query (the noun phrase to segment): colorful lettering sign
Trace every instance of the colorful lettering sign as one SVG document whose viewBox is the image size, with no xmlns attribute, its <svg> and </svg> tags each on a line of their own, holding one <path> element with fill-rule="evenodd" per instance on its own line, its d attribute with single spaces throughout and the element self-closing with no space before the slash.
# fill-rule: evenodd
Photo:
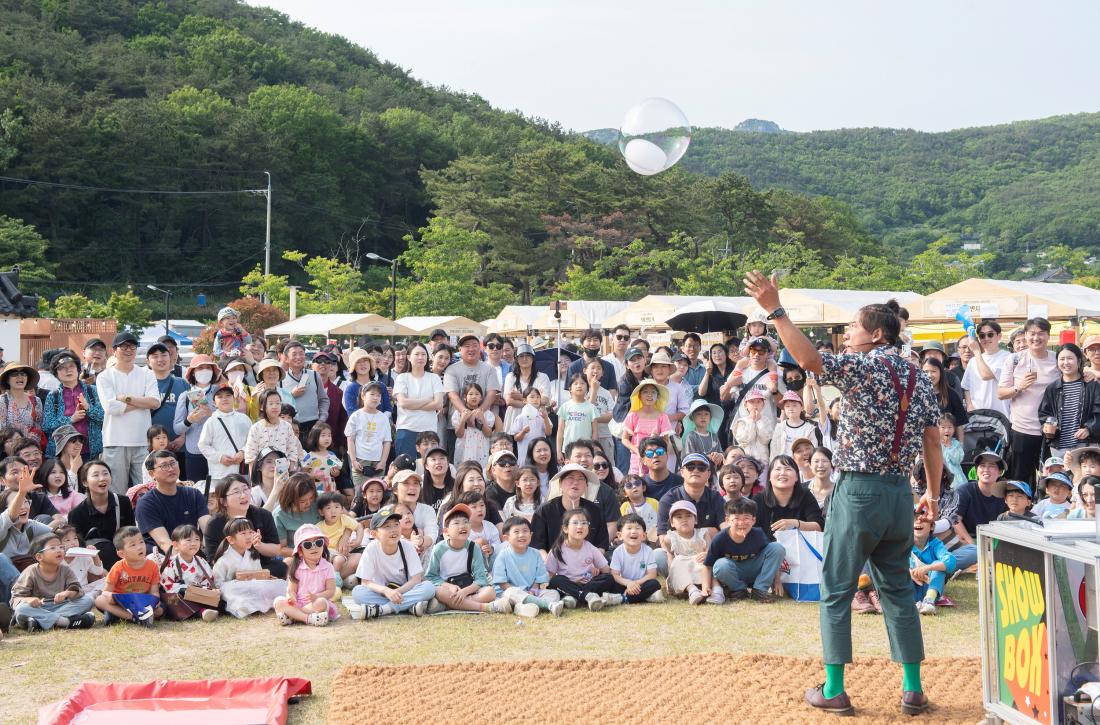
<svg viewBox="0 0 1100 725">
<path fill-rule="evenodd" d="M 1044 559 L 1042 552 L 997 540 L 993 547 L 994 570 L 994 608 L 996 619 L 999 691 L 1000 701 L 1005 705 L 1013 708 L 1035 721 L 1048 725 L 1052 722 L 1050 709 L 1049 644 Z"/>
</svg>

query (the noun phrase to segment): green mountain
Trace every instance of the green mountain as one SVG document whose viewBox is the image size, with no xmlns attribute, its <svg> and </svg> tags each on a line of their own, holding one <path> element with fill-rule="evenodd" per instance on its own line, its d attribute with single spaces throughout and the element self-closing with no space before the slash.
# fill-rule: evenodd
<svg viewBox="0 0 1100 725">
<path fill-rule="evenodd" d="M 687 170 L 712 175 L 730 171 L 745 175 L 756 188 L 778 187 L 809 194 L 830 196 L 850 203 L 870 230 L 888 244 L 912 253 L 945 233 L 979 235 L 985 250 L 996 252 L 996 269 L 1013 270 L 1033 251 L 1055 243 L 1097 250 L 1100 242 L 1100 112 L 937 133 L 875 128 L 795 133 L 747 133 L 718 128 L 696 128 L 689 152 L 681 162 Z"/>
</svg>

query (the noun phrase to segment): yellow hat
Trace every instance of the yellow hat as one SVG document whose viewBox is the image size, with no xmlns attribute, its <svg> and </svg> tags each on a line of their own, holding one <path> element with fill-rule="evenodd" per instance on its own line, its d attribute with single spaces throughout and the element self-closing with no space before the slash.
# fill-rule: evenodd
<svg viewBox="0 0 1100 725">
<path fill-rule="evenodd" d="M 658 411 L 664 412 L 668 405 L 670 397 L 669 389 L 665 386 L 658 383 L 652 378 L 646 378 L 639 383 L 631 394 L 631 412 L 636 412 L 642 409 L 642 402 L 640 398 L 640 393 L 643 388 L 647 386 L 652 386 L 657 390 L 658 396 L 655 406 Z"/>
</svg>

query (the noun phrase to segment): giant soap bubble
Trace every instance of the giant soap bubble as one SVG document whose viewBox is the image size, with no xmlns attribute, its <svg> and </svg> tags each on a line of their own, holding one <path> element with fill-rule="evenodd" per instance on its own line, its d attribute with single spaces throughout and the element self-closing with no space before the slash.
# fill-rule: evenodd
<svg viewBox="0 0 1100 725">
<path fill-rule="evenodd" d="M 638 103 L 627 112 L 620 127 L 619 148 L 628 166 L 638 174 L 650 176 L 670 168 L 680 160 L 688 148 L 691 140 L 691 127 L 684 113 L 674 103 L 662 98 L 648 98 Z"/>
</svg>

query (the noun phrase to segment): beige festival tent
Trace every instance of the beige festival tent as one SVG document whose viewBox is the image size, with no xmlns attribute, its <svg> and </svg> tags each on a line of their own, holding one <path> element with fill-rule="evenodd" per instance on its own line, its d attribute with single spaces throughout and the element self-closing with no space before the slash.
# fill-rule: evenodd
<svg viewBox="0 0 1100 725">
<path fill-rule="evenodd" d="M 522 335 L 527 334 L 529 325 L 539 318 L 546 308 L 542 306 L 520 305 L 506 305 L 498 314 L 496 318 L 485 321 L 487 332 L 494 332 L 504 335 Z"/>
<path fill-rule="evenodd" d="M 972 278 L 923 297 L 919 303 L 909 307 L 911 323 L 940 322 L 953 321 L 957 310 L 964 304 L 969 305 L 974 319 L 987 318 L 1022 321 L 1034 317 L 1043 317 L 1053 320 L 1066 320 L 1072 317 L 1100 317 L 1100 291 L 1082 285 Z"/>
<path fill-rule="evenodd" d="M 462 316 L 410 316 L 400 318 L 394 322 L 413 330 L 417 335 L 426 336 L 437 329 L 442 329 L 450 336 L 456 337 L 471 334 L 483 337 L 487 331 L 486 325 Z"/>
<path fill-rule="evenodd" d="M 677 309 L 691 303 L 714 299 L 720 299 L 733 302 L 747 303 L 751 299 L 746 297 L 679 296 L 671 295 L 648 295 L 637 301 L 629 304 L 621 310 L 603 320 L 602 325 L 605 329 L 610 329 L 619 324 L 625 324 L 634 330 L 668 330 L 665 320 L 672 316 Z"/>
<path fill-rule="evenodd" d="M 628 307 L 631 303 L 623 301 L 595 301 L 573 300 L 561 302 L 561 330 L 575 332 L 590 329 L 607 328 L 606 320 Z M 532 329 L 544 331 L 556 331 L 558 327 L 554 305 L 550 304 L 532 324 Z"/>
<path fill-rule="evenodd" d="M 265 336 L 356 336 L 361 335 L 396 336 L 412 336 L 418 334 L 413 330 L 379 315 L 371 313 L 336 313 L 334 314 L 309 314 L 266 329 Z"/>
<path fill-rule="evenodd" d="M 890 299 L 895 299 L 913 313 L 912 305 L 917 305 L 922 296 L 911 292 L 847 290 L 798 288 L 781 288 L 780 299 L 793 322 L 802 327 L 830 327 L 838 325 L 847 325 L 853 318 L 858 309 L 868 304 L 883 303 Z M 762 311 L 759 306 L 751 298 L 743 309 L 746 314 Z"/>
</svg>

